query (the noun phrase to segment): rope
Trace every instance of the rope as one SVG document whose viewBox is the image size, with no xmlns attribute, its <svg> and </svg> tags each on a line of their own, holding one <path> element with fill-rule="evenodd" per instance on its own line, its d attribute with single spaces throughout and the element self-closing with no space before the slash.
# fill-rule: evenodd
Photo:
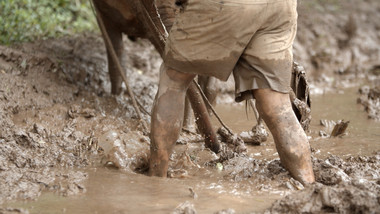
<svg viewBox="0 0 380 214">
<path fill-rule="evenodd" d="M 140 110 L 133 92 L 130 87 L 127 80 L 125 73 L 124 73 L 120 63 L 110 39 L 108 33 L 106 32 L 104 24 L 102 18 L 101 20 L 101 15 L 98 10 L 99 9 L 95 7 L 93 3 L 93 0 L 90 1 L 92 9 L 92 10 L 95 16 L 103 36 L 106 44 L 106 46 L 110 53 L 111 57 L 116 65 L 117 69 L 123 80 L 126 86 L 127 90 L 128 93 L 131 98 L 133 106 L 140 121 L 143 127 L 143 131 L 148 134 L 148 129 L 146 124 L 142 117 Z"/>
<path fill-rule="evenodd" d="M 232 135 L 234 135 L 234 134 L 231 129 L 227 126 L 219 116 L 214 108 L 207 98 L 203 91 L 199 85 L 194 79 L 193 81 L 197 87 L 200 93 L 205 101 L 205 102 L 211 110 L 215 116 L 218 120 L 221 125 Z"/>
</svg>

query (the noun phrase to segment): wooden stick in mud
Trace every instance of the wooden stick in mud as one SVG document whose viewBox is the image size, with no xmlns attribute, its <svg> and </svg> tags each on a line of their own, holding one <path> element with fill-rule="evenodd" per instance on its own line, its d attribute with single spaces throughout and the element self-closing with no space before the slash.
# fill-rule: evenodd
<svg viewBox="0 0 380 214">
<path fill-rule="evenodd" d="M 133 92 L 129 85 L 124 71 L 118 59 L 114 48 L 109 37 L 108 33 L 106 32 L 104 24 L 100 13 L 91 0 L 91 5 L 93 10 L 95 10 L 94 13 L 99 26 L 106 44 L 107 48 L 109 51 L 111 55 L 111 57 L 116 65 L 117 69 L 123 80 L 126 86 L 128 93 L 131 98 L 133 106 L 140 121 L 143 127 L 143 131 L 148 134 L 148 127 L 143 119 L 139 108 Z"/>
</svg>

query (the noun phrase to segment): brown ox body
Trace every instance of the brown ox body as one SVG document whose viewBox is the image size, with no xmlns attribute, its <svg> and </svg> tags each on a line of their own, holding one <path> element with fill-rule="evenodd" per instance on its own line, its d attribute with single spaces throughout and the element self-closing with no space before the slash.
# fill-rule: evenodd
<svg viewBox="0 0 380 214">
<path fill-rule="evenodd" d="M 131 38 L 139 37 L 149 39 L 158 50 L 160 50 L 160 45 L 153 39 L 151 34 L 144 24 L 144 21 L 138 11 L 136 0 L 94 0 L 95 7 L 96 7 L 104 24 L 107 33 L 115 50 L 120 62 L 123 64 L 124 54 L 124 49 L 122 39 L 122 35 L 123 33 L 127 35 Z M 167 29 L 170 29 L 173 22 L 177 9 L 175 4 L 175 0 L 157 0 L 156 2 L 159 13 L 163 22 Z M 122 80 L 112 59 L 109 50 L 107 50 L 108 64 L 109 62 L 108 68 L 112 87 L 111 92 L 118 95 L 121 91 L 121 86 Z"/>
</svg>

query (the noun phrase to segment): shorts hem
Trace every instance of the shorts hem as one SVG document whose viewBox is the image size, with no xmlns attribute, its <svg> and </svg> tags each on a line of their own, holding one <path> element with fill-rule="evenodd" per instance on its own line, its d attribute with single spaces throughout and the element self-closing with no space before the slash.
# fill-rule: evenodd
<svg viewBox="0 0 380 214">
<path fill-rule="evenodd" d="M 248 89 L 244 91 L 236 93 L 235 96 L 235 102 L 240 102 L 251 99 L 255 99 L 254 94 L 253 96 L 253 92 L 254 90 L 263 89 L 270 89 L 277 92 L 285 94 L 289 94 L 291 90 L 290 89 L 286 90 L 276 89 L 268 87 L 264 87 L 260 88 L 256 88 Z"/>
</svg>

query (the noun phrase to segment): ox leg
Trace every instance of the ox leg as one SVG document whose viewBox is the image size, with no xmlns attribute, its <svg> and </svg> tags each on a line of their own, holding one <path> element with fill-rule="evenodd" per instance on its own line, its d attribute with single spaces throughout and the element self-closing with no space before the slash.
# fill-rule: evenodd
<svg viewBox="0 0 380 214">
<path fill-rule="evenodd" d="M 124 66 L 124 48 L 122 38 L 122 33 L 114 24 L 114 23 L 103 16 L 100 17 L 104 20 L 103 21 L 106 29 L 105 29 L 112 43 L 114 49 L 121 65 L 123 68 Z M 113 60 L 111 55 L 110 50 L 107 49 L 108 68 L 110 80 L 111 82 L 111 93 L 116 95 L 121 93 L 122 89 L 121 84 L 122 86 L 122 79 L 117 69 L 116 63 Z"/>
<path fill-rule="evenodd" d="M 217 82 L 216 78 L 212 77 L 204 76 L 198 76 L 198 82 L 203 91 L 211 105 L 215 106 L 216 102 L 217 92 L 218 88 L 217 87 Z M 208 105 L 206 105 L 209 113 L 211 115 L 212 112 L 211 111 Z"/>
<path fill-rule="evenodd" d="M 211 105 L 215 106 L 216 102 L 217 90 L 218 92 L 217 82 L 216 78 L 212 77 L 204 76 L 200 76 L 199 74 L 198 79 L 198 83 L 206 96 Z M 189 128 L 192 127 L 194 118 L 192 116 L 191 108 L 189 99 L 186 99 L 185 109 L 184 126 L 185 128 Z M 206 107 L 208 111 L 209 115 L 212 115 L 212 111 L 206 103 Z M 196 114 L 201 115 L 199 112 L 195 112 Z"/>
<path fill-rule="evenodd" d="M 220 150 L 220 145 L 215 132 L 214 131 L 206 106 L 198 89 L 194 82 L 192 82 L 189 86 L 187 93 L 189 100 L 191 100 L 191 107 L 192 107 L 194 111 L 194 115 L 196 118 L 196 123 L 199 130 L 203 136 L 204 136 L 205 140 L 206 147 L 211 149 L 213 152 L 218 153 Z"/>
</svg>

